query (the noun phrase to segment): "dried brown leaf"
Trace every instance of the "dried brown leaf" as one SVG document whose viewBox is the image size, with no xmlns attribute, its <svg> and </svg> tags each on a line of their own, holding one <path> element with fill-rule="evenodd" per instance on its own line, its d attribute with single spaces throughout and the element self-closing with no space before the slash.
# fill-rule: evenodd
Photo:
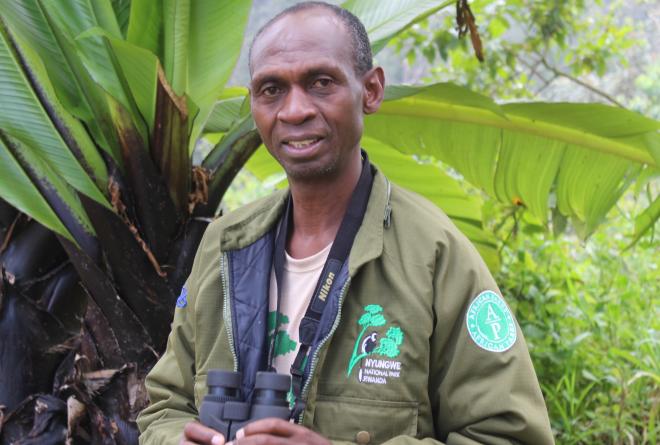
<svg viewBox="0 0 660 445">
<path fill-rule="evenodd" d="M 457 0 L 456 6 L 457 10 L 456 17 L 457 29 L 459 37 L 463 37 L 469 32 L 472 45 L 477 59 L 481 62 L 485 61 L 482 42 L 476 25 L 476 21 L 468 3 L 468 0 Z"/>
<path fill-rule="evenodd" d="M 193 192 L 189 194 L 189 199 L 188 210 L 191 215 L 195 207 L 198 203 L 205 204 L 208 202 L 208 184 L 210 180 L 210 172 L 206 169 L 196 165 L 192 170 L 192 179 L 194 188 Z"/>
</svg>

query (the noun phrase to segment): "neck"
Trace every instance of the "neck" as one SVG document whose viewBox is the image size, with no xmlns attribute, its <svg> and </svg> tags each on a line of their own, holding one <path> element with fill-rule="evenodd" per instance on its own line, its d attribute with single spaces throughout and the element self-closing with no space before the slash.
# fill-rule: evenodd
<svg viewBox="0 0 660 445">
<path fill-rule="evenodd" d="M 287 244 L 287 251 L 293 258 L 304 258 L 320 251 L 334 240 L 360 176 L 362 167 L 361 158 L 358 151 L 358 155 L 345 170 L 345 174 L 312 182 L 301 182 L 290 181 L 291 194 L 293 201 L 293 229 Z"/>
</svg>

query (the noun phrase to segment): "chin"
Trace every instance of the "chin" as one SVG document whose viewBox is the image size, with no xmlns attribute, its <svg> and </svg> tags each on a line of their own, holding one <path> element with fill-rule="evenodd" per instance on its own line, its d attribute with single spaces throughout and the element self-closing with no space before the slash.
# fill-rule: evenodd
<svg viewBox="0 0 660 445">
<path fill-rule="evenodd" d="M 330 162 L 332 163 L 316 164 L 300 164 L 285 166 L 285 171 L 289 180 L 301 181 L 304 182 L 332 178 L 337 176 L 337 161 Z"/>
</svg>

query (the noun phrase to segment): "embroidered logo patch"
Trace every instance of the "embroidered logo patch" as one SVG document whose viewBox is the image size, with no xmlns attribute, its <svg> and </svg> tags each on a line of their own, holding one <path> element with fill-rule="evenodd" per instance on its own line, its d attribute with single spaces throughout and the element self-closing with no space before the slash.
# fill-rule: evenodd
<svg viewBox="0 0 660 445">
<path fill-rule="evenodd" d="M 183 308 L 187 306 L 187 298 L 188 292 L 185 286 L 183 286 L 180 295 L 177 300 L 176 303 L 176 307 L 179 308 Z"/>
<path fill-rule="evenodd" d="M 513 346 L 516 340 L 517 336 L 516 326 L 512 315 L 507 305 L 499 295 L 492 291 L 488 290 L 480 293 L 469 306 L 466 317 L 467 328 L 470 336 L 475 343 L 483 349 L 494 352 L 502 352 L 507 350 Z"/>
<path fill-rule="evenodd" d="M 369 305 L 364 307 L 365 312 L 357 322 L 362 328 L 356 340 L 347 369 L 347 376 L 350 376 L 355 366 L 359 364 L 358 381 L 365 383 L 386 384 L 389 378 L 399 378 L 402 365 L 400 361 L 392 360 L 399 356 L 400 352 L 399 348 L 403 343 L 405 335 L 399 326 L 390 326 L 384 336 L 377 330 L 373 330 L 365 336 L 370 329 L 386 326 L 387 321 L 382 313 L 383 309 L 380 305 Z"/>
</svg>

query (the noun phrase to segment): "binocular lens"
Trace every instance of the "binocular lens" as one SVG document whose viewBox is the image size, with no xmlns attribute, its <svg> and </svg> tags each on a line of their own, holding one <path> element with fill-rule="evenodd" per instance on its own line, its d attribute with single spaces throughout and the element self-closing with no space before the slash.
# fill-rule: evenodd
<svg viewBox="0 0 660 445">
<path fill-rule="evenodd" d="M 286 395 L 290 388 L 291 380 L 289 376 L 287 375 L 265 372 L 258 372 L 256 377 L 254 399 L 255 397 L 254 403 L 263 405 L 282 406 L 288 406 Z"/>
<path fill-rule="evenodd" d="M 257 372 L 252 397 L 245 401 L 241 389 L 241 373 L 214 369 L 207 374 L 207 385 L 210 391 L 204 398 L 200 408 L 200 420 L 203 424 L 220 432 L 229 440 L 233 440 L 237 431 L 252 421 L 272 417 L 288 420 L 290 416 L 287 394 L 290 388 L 291 382 L 290 376 L 271 372 Z"/>
<path fill-rule="evenodd" d="M 216 396 L 219 396 L 231 398 L 239 398 L 239 391 L 241 383 L 241 377 L 240 373 L 236 372 L 215 369 L 210 371 L 207 377 L 207 385 L 209 389 L 209 394 Z"/>
</svg>

